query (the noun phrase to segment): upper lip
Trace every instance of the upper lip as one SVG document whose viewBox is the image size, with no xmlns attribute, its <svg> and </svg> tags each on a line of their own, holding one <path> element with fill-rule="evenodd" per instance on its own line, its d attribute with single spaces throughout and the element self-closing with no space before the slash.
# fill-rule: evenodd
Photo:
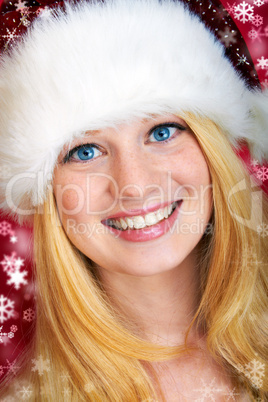
<svg viewBox="0 0 268 402">
<path fill-rule="evenodd" d="M 170 205 L 174 202 L 177 202 L 181 200 L 175 200 L 173 201 L 168 201 L 164 203 L 161 203 L 153 205 L 152 206 L 141 209 L 130 209 L 125 211 L 121 211 L 108 217 L 106 220 L 111 219 L 121 218 L 125 217 L 134 216 L 145 215 L 151 212 L 154 212 L 160 209 L 164 208 L 169 205 Z"/>
</svg>

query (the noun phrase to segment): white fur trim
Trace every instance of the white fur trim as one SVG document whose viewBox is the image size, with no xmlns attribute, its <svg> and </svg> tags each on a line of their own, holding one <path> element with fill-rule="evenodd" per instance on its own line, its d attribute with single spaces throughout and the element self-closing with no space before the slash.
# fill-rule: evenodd
<svg viewBox="0 0 268 402">
<path fill-rule="evenodd" d="M 2 58 L 0 70 L 0 135 L 1 139 L 0 164 L 10 168 L 10 174 L 1 182 L 0 199 L 2 208 L 9 211 L 11 206 L 4 195 L 9 180 L 22 173 L 27 173 L 30 178 L 17 181 L 10 198 L 17 207 L 29 209 L 43 202 L 57 158 L 63 146 L 86 130 L 101 128 L 154 114 L 191 112 L 211 118 L 223 129 L 234 146 L 240 138 L 248 140 L 254 155 L 260 162 L 263 157 L 267 158 L 268 96 L 264 94 L 250 92 L 224 55 L 222 46 L 197 18 L 189 14 L 181 3 L 166 0 L 161 3 L 157 0 L 108 0 L 106 4 L 82 3 L 74 8 L 68 6 L 67 14 L 58 12 L 56 16 L 39 17 L 23 42 L 9 55 Z"/>
</svg>

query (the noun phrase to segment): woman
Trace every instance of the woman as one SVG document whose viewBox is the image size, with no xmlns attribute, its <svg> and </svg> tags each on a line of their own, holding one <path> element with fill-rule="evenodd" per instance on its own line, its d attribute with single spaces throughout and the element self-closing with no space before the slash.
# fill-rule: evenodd
<svg viewBox="0 0 268 402">
<path fill-rule="evenodd" d="M 35 255 L 37 288 L 37 319 L 34 343 L 20 374 L 22 386 L 29 387 L 29 400 L 73 401 L 226 400 L 264 400 L 268 388 L 265 376 L 265 314 L 266 310 L 265 263 L 265 239 L 259 235 L 258 228 L 266 225 L 265 208 L 267 201 L 234 151 L 245 141 L 253 157 L 261 161 L 267 158 L 267 94 L 249 88 L 234 69 L 211 32 L 179 2 L 150 0 L 133 1 L 117 0 L 65 5 L 65 10 L 41 14 L 20 43 L 1 59 L 1 159 L 12 168 L 11 178 L 1 185 L 2 207 L 14 214 L 22 221 L 34 216 Z M 259 368 L 257 376 L 252 374 L 252 366 Z M 34 365 L 29 366 L 29 355 Z"/>
</svg>

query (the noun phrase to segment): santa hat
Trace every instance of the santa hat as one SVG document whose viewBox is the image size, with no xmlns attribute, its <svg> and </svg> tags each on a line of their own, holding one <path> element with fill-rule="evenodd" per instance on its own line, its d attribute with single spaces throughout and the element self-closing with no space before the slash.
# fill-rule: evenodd
<svg viewBox="0 0 268 402">
<path fill-rule="evenodd" d="M 202 21 L 182 3 L 169 0 L 108 0 L 104 2 L 94 1 L 68 4 L 53 10 L 49 8 L 33 21 L 17 45 L 3 52 L 0 63 L 0 165 L 6 167 L 6 174 L 0 185 L 1 209 L 26 216 L 32 212 L 32 208 L 43 203 L 59 153 L 65 145 L 88 130 L 94 130 L 157 114 L 192 112 L 197 115 L 208 117 L 221 128 L 232 145 L 236 148 L 241 141 L 246 141 L 253 157 L 261 161 L 268 158 L 268 94 L 256 87 L 250 88 L 247 82 L 235 69 L 225 54 L 224 48 Z"/>
</svg>

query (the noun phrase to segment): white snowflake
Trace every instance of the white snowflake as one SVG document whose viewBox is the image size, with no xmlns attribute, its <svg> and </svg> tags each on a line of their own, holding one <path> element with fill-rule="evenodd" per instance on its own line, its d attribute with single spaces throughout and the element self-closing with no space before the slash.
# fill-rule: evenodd
<svg viewBox="0 0 268 402">
<path fill-rule="evenodd" d="M 217 393 L 222 392 L 222 389 L 218 388 L 215 387 L 215 379 L 214 377 L 210 383 L 211 384 L 206 384 L 204 380 L 202 379 L 201 378 L 202 386 L 202 387 L 193 391 L 198 392 L 199 392 L 201 397 L 199 400 L 199 402 L 204 402 L 209 400 L 212 401 L 216 401 L 215 397 L 213 396 Z"/>
<path fill-rule="evenodd" d="M 228 27 L 227 28 L 226 26 L 224 31 L 219 31 L 220 41 L 227 47 L 229 47 L 231 43 L 232 44 L 236 43 L 237 41 L 235 37 L 236 35 L 236 31 L 232 30 Z"/>
<path fill-rule="evenodd" d="M 259 161 L 255 159 L 254 159 L 252 160 L 251 160 L 250 164 L 253 168 L 253 170 L 260 168 L 259 167 Z"/>
<path fill-rule="evenodd" d="M 234 17 L 240 21 L 244 23 L 245 23 L 252 20 L 253 18 L 254 10 L 254 6 L 249 5 L 249 4 L 244 1 L 233 8 L 235 9 Z"/>
<path fill-rule="evenodd" d="M 223 394 L 228 398 L 226 399 L 227 401 L 232 400 L 236 401 L 237 400 L 236 397 L 237 396 L 240 394 L 235 392 L 236 390 L 235 386 L 232 390 L 228 389 L 227 393 Z"/>
<path fill-rule="evenodd" d="M 242 261 L 241 262 L 242 264 L 250 275 L 252 275 L 255 270 L 255 267 L 262 264 L 262 261 L 259 260 L 256 251 L 252 248 L 251 248 L 245 252 L 242 257 Z"/>
<path fill-rule="evenodd" d="M 62 382 L 64 383 L 69 381 L 71 377 L 67 373 L 63 373 L 60 377 Z"/>
<path fill-rule="evenodd" d="M 63 391 L 62 392 L 64 396 L 68 396 L 67 397 L 71 395 L 71 389 L 67 387 L 64 387 Z"/>
<path fill-rule="evenodd" d="M 29 322 L 31 322 L 35 317 L 35 311 L 33 309 L 29 308 L 28 309 L 23 311 L 23 319 Z"/>
<path fill-rule="evenodd" d="M 233 4 L 231 4 L 227 3 L 226 9 L 230 15 L 233 14 L 234 14 L 236 5 L 235 1 Z"/>
<path fill-rule="evenodd" d="M 254 30 L 256 29 L 251 29 L 248 33 L 248 37 L 254 41 L 256 39 L 260 40 L 259 41 L 261 40 L 260 37 L 259 31 Z"/>
<path fill-rule="evenodd" d="M 33 391 L 31 386 L 29 385 L 27 386 L 22 386 L 22 387 L 18 392 L 21 396 L 22 400 L 26 400 L 31 396 Z"/>
<path fill-rule="evenodd" d="M 1 332 L 3 327 L 2 325 L 0 328 L 0 343 L 4 343 L 2 336 L 3 338 L 4 336 L 10 338 L 8 339 L 12 339 L 14 336 L 14 332 L 18 331 L 17 330 L 17 326 L 13 325 L 10 328 L 10 332 L 6 333 L 5 332 Z"/>
<path fill-rule="evenodd" d="M 249 65 L 249 61 L 248 63 L 247 58 L 244 54 L 242 56 L 237 53 L 236 53 L 239 58 L 238 60 L 238 64 L 237 65 L 243 64 L 241 65 L 245 64 Z"/>
<path fill-rule="evenodd" d="M 9 272 L 14 272 L 16 267 L 16 252 L 12 252 L 12 254 L 10 255 L 4 255 L 4 258 L 0 263 L 2 265 L 3 269 L 3 271 L 8 273 Z"/>
<path fill-rule="evenodd" d="M 264 166 L 260 167 L 257 171 L 257 178 L 263 182 L 267 180 L 268 178 L 268 168 Z"/>
<path fill-rule="evenodd" d="M 7 275 L 11 278 L 7 280 L 7 285 L 13 285 L 13 283 L 16 290 L 18 290 L 19 289 L 21 285 L 25 285 L 29 282 L 25 279 L 25 277 L 28 273 L 26 270 L 22 271 L 20 271 L 20 266 L 15 266 L 15 270 L 13 271 L 9 271 L 8 270 Z"/>
<path fill-rule="evenodd" d="M 254 0 L 254 5 L 255 5 L 259 7 L 263 5 L 264 4 L 264 0 Z"/>
<path fill-rule="evenodd" d="M 257 59 L 258 65 L 257 63 L 257 67 L 261 69 L 265 69 L 268 68 L 268 60 L 266 57 L 265 59 L 263 55 L 260 59 Z"/>
<path fill-rule="evenodd" d="M 18 370 L 20 367 L 21 366 L 17 366 L 15 365 L 16 361 L 16 358 L 12 363 L 7 359 L 6 358 L 7 366 L 2 367 L 7 370 L 7 373 L 14 373 L 12 374 L 16 375 Z"/>
<path fill-rule="evenodd" d="M 2 221 L 1 223 L 0 221 L 0 235 L 5 236 L 12 234 L 14 234 L 13 230 L 12 232 L 12 228 L 11 224 L 6 221 Z"/>
<path fill-rule="evenodd" d="M 10 166 L 6 165 L 2 165 L 1 167 L 0 165 L 0 179 L 7 179 L 9 178 L 11 174 L 11 170 Z"/>
<path fill-rule="evenodd" d="M 14 313 L 14 304 L 15 302 L 9 299 L 3 295 L 0 295 L 0 321 L 1 325 L 5 321 L 13 317 Z"/>
<path fill-rule="evenodd" d="M 18 268 L 22 267 L 24 264 L 24 259 L 21 259 L 19 256 L 15 261 L 15 267 Z"/>
<path fill-rule="evenodd" d="M 264 223 L 261 224 L 257 226 L 257 231 L 260 236 L 264 238 L 264 237 L 268 236 L 268 225 Z"/>
<path fill-rule="evenodd" d="M 252 20 L 252 24 L 256 26 L 257 27 L 261 26 L 263 23 L 263 17 L 259 15 L 255 15 Z"/>
<path fill-rule="evenodd" d="M 14 235 L 10 237 L 10 242 L 14 244 L 14 242 L 15 244 L 18 240 L 17 236 Z"/>
<path fill-rule="evenodd" d="M 42 356 L 40 355 L 39 354 L 38 359 L 32 359 L 32 362 L 34 365 L 31 370 L 35 372 L 36 371 L 38 371 L 38 373 L 41 377 L 44 373 L 44 371 L 50 371 L 49 359 L 44 360 Z"/>
<path fill-rule="evenodd" d="M 16 7 L 16 11 L 22 11 L 26 8 L 27 9 L 28 7 L 26 5 L 26 1 L 22 0 L 17 0 L 15 4 L 14 2 L 14 6 Z"/>
<path fill-rule="evenodd" d="M 2 265 L 4 273 L 5 272 L 7 272 L 8 276 L 11 273 L 16 272 L 16 270 L 21 268 L 24 264 L 24 260 L 20 258 L 21 257 L 16 258 L 16 252 L 12 252 L 12 254 L 8 256 L 4 254 L 4 258 L 0 263 Z"/>
<path fill-rule="evenodd" d="M 12 47 L 12 45 L 15 40 L 21 36 L 19 35 L 17 35 L 16 32 L 17 28 L 14 28 L 11 32 L 7 27 L 7 35 L 2 35 L 2 37 L 7 39 L 6 44 L 5 46 L 7 47 L 10 43 Z"/>
<path fill-rule="evenodd" d="M 254 359 L 245 365 L 245 369 L 243 371 L 245 375 L 252 383 L 252 384 L 256 386 L 254 387 L 261 388 L 263 384 L 263 378 L 265 375 L 265 364 L 260 362 L 256 359 Z"/>
</svg>

